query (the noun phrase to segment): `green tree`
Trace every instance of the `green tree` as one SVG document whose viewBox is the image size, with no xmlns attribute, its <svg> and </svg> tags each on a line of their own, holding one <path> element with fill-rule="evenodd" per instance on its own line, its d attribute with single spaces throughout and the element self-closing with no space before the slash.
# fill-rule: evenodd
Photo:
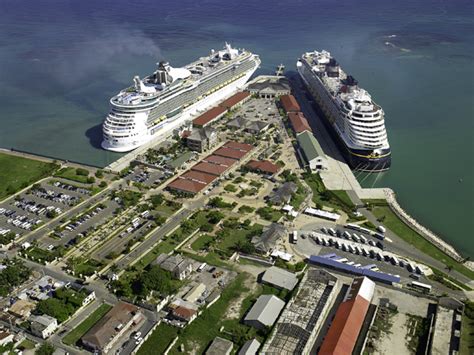
<svg viewBox="0 0 474 355">
<path fill-rule="evenodd" d="M 44 342 L 35 352 L 36 355 L 51 355 L 54 353 L 55 349 L 55 347 L 49 343 L 48 342 Z"/>
</svg>

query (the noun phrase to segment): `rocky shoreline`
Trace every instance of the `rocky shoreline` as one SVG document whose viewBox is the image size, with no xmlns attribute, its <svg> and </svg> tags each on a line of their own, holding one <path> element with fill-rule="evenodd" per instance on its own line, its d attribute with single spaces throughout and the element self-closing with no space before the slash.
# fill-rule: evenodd
<svg viewBox="0 0 474 355">
<path fill-rule="evenodd" d="M 422 225 L 407 213 L 398 203 L 396 199 L 396 195 L 394 191 L 389 188 L 385 188 L 384 191 L 388 205 L 393 212 L 404 222 L 430 242 L 436 246 L 457 261 L 464 264 L 465 266 L 474 271 L 474 262 L 470 261 L 465 262 L 463 257 L 456 251 L 454 247 L 449 244 L 430 230 Z"/>
</svg>

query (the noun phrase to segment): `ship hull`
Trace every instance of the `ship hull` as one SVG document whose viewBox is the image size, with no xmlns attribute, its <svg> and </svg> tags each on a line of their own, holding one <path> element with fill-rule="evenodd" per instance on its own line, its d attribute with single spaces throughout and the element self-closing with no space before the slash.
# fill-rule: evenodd
<svg viewBox="0 0 474 355">
<path fill-rule="evenodd" d="M 301 72 L 298 70 L 299 74 L 306 89 L 306 91 L 314 101 L 312 106 L 318 115 L 322 120 L 327 130 L 333 139 L 347 163 L 352 170 L 370 172 L 370 173 L 381 172 L 389 170 L 391 166 L 391 148 L 382 149 L 378 149 L 377 152 L 367 149 L 355 149 L 348 146 L 347 145 L 336 128 L 328 117 L 328 112 L 325 112 L 319 102 L 319 98 L 315 95 L 313 95 L 313 91 Z"/>
</svg>

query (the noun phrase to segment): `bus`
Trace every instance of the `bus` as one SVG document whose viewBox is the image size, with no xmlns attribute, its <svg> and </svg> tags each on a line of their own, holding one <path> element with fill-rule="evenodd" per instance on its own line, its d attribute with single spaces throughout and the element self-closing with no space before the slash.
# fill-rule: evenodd
<svg viewBox="0 0 474 355">
<path fill-rule="evenodd" d="M 292 243 L 296 244 L 297 242 L 297 238 L 298 240 L 297 235 L 297 231 L 293 231 L 292 234 Z"/>
<path fill-rule="evenodd" d="M 415 289 L 419 290 L 426 293 L 430 293 L 432 288 L 432 286 L 427 284 L 422 283 L 417 281 L 412 281 L 410 284 L 411 287 Z"/>
<path fill-rule="evenodd" d="M 203 262 L 205 263 L 203 263 L 199 266 L 197 270 L 198 272 L 202 272 L 207 265 L 207 263 Z"/>
</svg>

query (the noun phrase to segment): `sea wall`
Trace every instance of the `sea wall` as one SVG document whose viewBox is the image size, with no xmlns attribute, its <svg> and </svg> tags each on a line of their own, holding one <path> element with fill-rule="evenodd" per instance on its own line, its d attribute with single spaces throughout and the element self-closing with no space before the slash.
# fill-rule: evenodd
<svg viewBox="0 0 474 355">
<path fill-rule="evenodd" d="M 457 261 L 463 263 L 464 259 L 452 246 L 447 243 L 433 232 L 427 228 L 422 225 L 407 213 L 397 202 L 395 192 L 389 188 L 385 188 L 384 190 L 387 202 L 390 208 L 397 216 L 414 230 L 430 242 L 436 246 Z M 465 263 L 465 265 L 471 269 L 473 269 L 472 263 Z"/>
</svg>

